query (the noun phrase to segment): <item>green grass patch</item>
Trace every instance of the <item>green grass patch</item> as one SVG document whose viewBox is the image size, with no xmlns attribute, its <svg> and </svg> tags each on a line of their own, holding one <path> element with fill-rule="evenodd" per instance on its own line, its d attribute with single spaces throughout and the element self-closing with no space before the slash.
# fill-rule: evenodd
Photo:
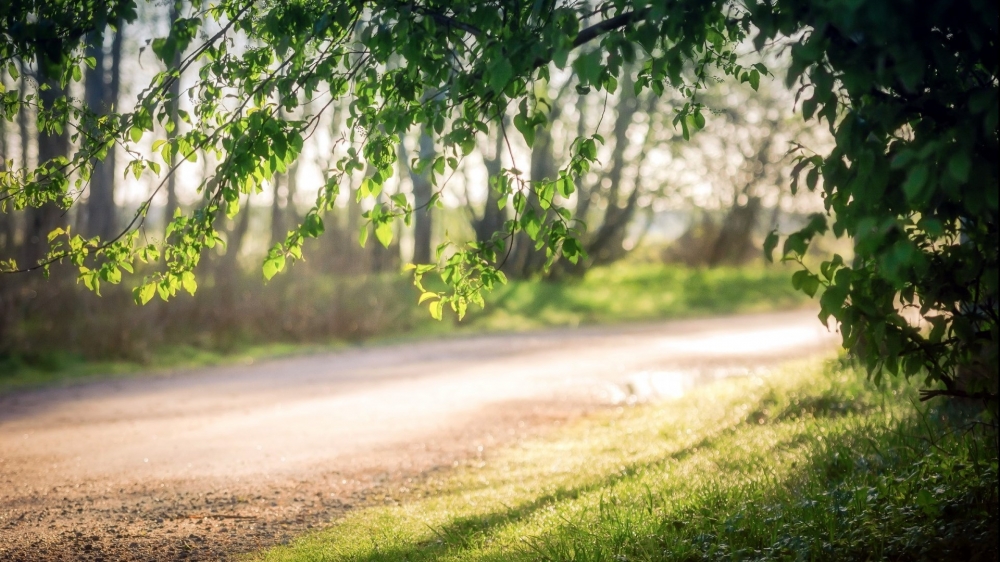
<svg viewBox="0 0 1000 562">
<path fill-rule="evenodd" d="M 299 344 L 279 342 L 259 345 L 243 345 L 220 351 L 185 344 L 164 346 L 156 350 L 148 361 L 109 360 L 101 361 L 88 361 L 75 354 L 56 352 L 46 353 L 26 358 L 19 356 L 0 358 L 0 394 L 11 390 L 94 380 L 133 377 L 139 374 L 156 376 L 179 370 L 185 370 L 220 365 L 229 365 L 310 353 L 328 352 L 345 347 L 345 343 L 337 342 L 326 344 Z"/>
<path fill-rule="evenodd" d="M 414 491 L 400 491 L 393 505 L 372 506 L 354 511 L 328 528 L 249 558 L 266 562 L 475 560 L 482 561 L 821 560 L 996 560 L 997 550 L 997 457 L 992 438 L 964 425 L 970 420 L 959 408 L 936 405 L 920 411 L 913 387 L 898 384 L 877 391 L 852 369 L 833 362 L 824 367 L 797 365 L 767 377 L 729 380 L 696 390 L 682 399 L 599 414 L 546 438 L 527 441 L 495 453 L 484 462 L 470 462 L 446 476 L 432 477 Z"/>
<path fill-rule="evenodd" d="M 470 326 L 512 330 L 550 326 L 570 326 L 594 324 L 610 324 L 729 313 L 773 310 L 800 306 L 807 301 L 803 294 L 794 290 L 790 282 L 791 270 L 781 266 L 763 267 L 701 269 L 659 264 L 622 263 L 592 270 L 583 278 L 559 282 L 547 281 L 526 281 L 512 282 L 496 290 L 490 297 L 485 311 L 471 314 Z"/>
<path fill-rule="evenodd" d="M 457 333 L 520 331 L 548 327 L 608 324 L 794 308 L 807 302 L 804 296 L 791 288 L 789 269 L 781 266 L 737 268 L 696 269 L 673 265 L 624 263 L 593 269 L 585 278 L 560 281 L 516 280 L 489 295 L 486 310 L 472 310 L 462 323 L 449 315 L 443 323 L 432 320 L 425 307 L 416 307 L 417 292 L 405 276 L 384 276 L 371 282 L 372 294 L 359 290 L 365 280 L 353 279 L 344 304 L 336 301 L 339 280 L 318 275 L 278 280 L 294 284 L 283 291 L 262 285 L 257 279 L 247 283 L 241 303 L 252 303 L 252 309 L 268 311 L 266 320 L 256 317 L 234 318 L 224 327 L 213 327 L 203 318 L 171 317 L 169 333 L 157 335 L 161 342 L 147 346 L 152 349 L 125 354 L 142 359 L 101 359 L 43 347 L 26 354 L 14 350 L 0 355 L 0 393 L 14 389 L 109 377 L 118 377 L 241 362 L 246 360 L 334 350 L 359 341 L 375 343 L 445 336 Z M 154 312 L 136 308 L 127 299 L 119 303 L 86 294 L 81 298 L 94 299 L 91 305 L 108 307 L 79 321 L 95 323 L 79 327 L 73 337 L 64 337 L 66 345 L 111 330 L 114 325 L 127 325 L 127 315 Z M 372 323 L 357 335 L 342 337 L 329 324 L 351 324 L 356 316 L 358 324 Z M 165 306 L 193 305 L 195 299 L 223 298 L 204 286 L 191 302 L 174 301 Z M 380 298 L 377 315 L 364 302 Z M 307 328 L 276 331 L 272 328 L 288 324 Z M 34 339 L 56 342 L 62 339 L 39 334 Z M 104 344 L 104 348 L 123 352 L 122 345 Z M 192 314 L 205 313 L 200 306 L 191 306 Z M 162 322 L 152 313 L 149 323 Z"/>
</svg>

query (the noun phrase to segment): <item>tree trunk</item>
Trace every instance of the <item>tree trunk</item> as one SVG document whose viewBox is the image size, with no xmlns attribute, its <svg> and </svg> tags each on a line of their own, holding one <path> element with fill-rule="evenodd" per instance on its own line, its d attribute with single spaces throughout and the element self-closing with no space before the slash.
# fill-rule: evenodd
<svg viewBox="0 0 1000 562">
<path fill-rule="evenodd" d="M 271 221 L 270 246 L 272 247 L 285 241 L 287 233 L 287 228 L 284 219 L 282 199 L 287 192 L 285 187 L 286 179 L 283 174 L 275 174 L 271 181 L 273 188 L 273 195 L 271 207 Z"/>
<path fill-rule="evenodd" d="M 723 220 L 721 229 L 708 258 L 708 265 L 713 267 L 726 263 L 737 265 L 743 263 L 754 254 L 752 235 L 758 221 L 761 209 L 761 199 L 756 193 L 755 187 L 767 177 L 772 139 L 766 136 L 757 147 L 755 156 L 746 182 L 742 190 L 734 194 L 732 206 Z M 747 197 L 745 203 L 739 203 L 740 195 Z"/>
<path fill-rule="evenodd" d="M 355 185 L 353 178 L 349 178 L 348 200 L 346 232 L 342 255 L 345 273 L 359 273 L 364 271 L 364 266 L 358 258 L 363 252 L 358 243 L 361 225 L 361 205 L 357 197 L 357 191 L 360 185 Z"/>
<path fill-rule="evenodd" d="M 302 220 L 298 212 L 295 200 L 297 194 L 299 161 L 297 159 L 291 166 L 288 171 L 287 178 L 287 184 L 284 211 L 285 215 L 286 225 L 291 228 L 297 227 Z"/>
<path fill-rule="evenodd" d="M 288 231 L 299 223 L 300 219 L 296 210 L 294 201 L 297 188 L 298 158 L 289 168 L 286 173 L 275 173 L 272 182 L 274 189 L 274 196 L 272 200 L 271 217 L 271 247 L 286 240 Z M 278 115 L 281 120 L 287 120 L 290 116 L 280 109 Z M 304 111 L 308 112 L 308 102 L 303 107 Z"/>
<path fill-rule="evenodd" d="M 616 118 L 613 130 L 614 146 L 611 159 L 611 164 L 605 177 L 608 181 L 608 187 L 605 194 L 606 204 L 605 212 L 600 228 L 591 235 L 587 249 L 591 261 L 598 264 L 614 261 L 621 254 L 625 231 L 634 213 L 638 192 L 637 184 L 623 207 L 619 203 L 624 170 L 626 166 L 625 153 L 629 146 L 628 130 L 640 107 L 630 79 L 630 74 L 626 71 L 621 84 L 621 95 L 616 110 Z"/>
<path fill-rule="evenodd" d="M 181 87 L 181 78 L 179 74 L 171 82 L 169 88 L 168 103 L 169 119 L 173 129 L 167 131 L 168 140 L 175 138 L 180 124 L 178 111 L 179 107 Z M 169 173 L 167 181 L 167 199 L 164 211 L 164 225 L 169 224 L 179 206 L 176 182 L 177 173 Z M 171 26 L 180 16 L 179 9 L 181 3 L 175 2 L 171 5 L 170 16 Z M 178 69 L 180 64 L 182 54 L 178 50 L 175 54 L 170 68 Z M 169 164 L 171 170 L 176 166 L 178 161 L 176 151 L 172 151 Z"/>
<path fill-rule="evenodd" d="M 502 131 L 498 126 L 492 158 L 483 157 L 488 179 L 487 196 L 482 216 L 474 224 L 477 240 L 482 243 L 489 241 L 494 233 L 500 231 L 508 217 L 506 207 L 499 209 L 500 193 L 488 185 L 495 178 L 499 178 L 502 167 L 502 154 L 504 142 Z M 508 120 L 504 117 L 505 127 Z"/>
<path fill-rule="evenodd" d="M 412 263 L 426 264 L 431 262 L 432 248 L 433 219 L 432 210 L 428 205 L 433 193 L 433 186 L 430 179 L 431 166 L 427 165 L 420 174 L 414 172 L 410 165 L 409 156 L 404 145 L 400 142 L 400 159 L 411 181 L 414 200 L 414 241 L 412 259 Z M 418 158 L 422 161 L 429 163 L 435 156 L 435 150 L 433 140 L 425 126 L 421 131 L 418 143 Z"/>
<path fill-rule="evenodd" d="M 760 197 L 750 196 L 744 205 L 735 204 L 731 207 L 723 221 L 718 237 L 713 245 L 708 260 L 708 266 L 715 267 L 724 264 L 738 265 L 744 263 L 753 253 L 752 233 L 757 223 L 761 207 Z"/>
<path fill-rule="evenodd" d="M 14 347 L 9 334 L 13 329 L 15 322 L 15 309 L 13 305 L 14 281 L 10 279 L 0 279 L 0 355 Z M 10 205 L 4 209 L 0 203 L 0 257 L 6 259 L 14 255 L 14 240 L 16 228 L 14 211 Z M 0 172 L 7 172 L 6 160 L 9 153 L 7 149 L 7 123 L 6 119 L 0 119 Z"/>
<path fill-rule="evenodd" d="M 41 206 L 28 209 L 25 229 L 22 266 L 33 266 L 45 257 L 48 250 L 47 236 L 50 231 L 66 224 L 66 213 L 56 203 L 47 203 Z M 69 147 L 69 127 L 64 127 L 62 133 L 47 133 L 39 132 L 37 136 L 38 164 L 42 165 L 54 158 L 67 155 Z M 38 99 L 44 108 L 51 108 L 64 93 L 57 81 L 49 81 L 49 89 L 38 92 Z"/>
<path fill-rule="evenodd" d="M 220 262 L 219 267 L 220 277 L 228 279 L 234 276 L 238 269 L 238 256 L 247 233 L 249 229 L 249 225 L 251 212 L 251 197 L 248 195 L 242 208 L 237 222 L 234 228 L 228 237 L 226 248 L 226 253 Z"/>
<path fill-rule="evenodd" d="M 13 207 L 8 205 L 4 208 L 0 205 L 0 256 L 8 256 L 13 255 L 14 239 L 16 229 L 15 222 L 15 217 Z M 0 159 L 0 172 L 7 172 L 6 160 L 9 153 L 7 147 L 7 121 L 4 119 L 0 119 Z"/>
<path fill-rule="evenodd" d="M 18 116 L 19 136 L 21 152 L 21 165 L 23 169 L 28 170 L 30 163 L 29 154 L 31 135 L 29 128 L 29 108 L 22 105 L 22 110 L 18 112 Z M 27 81 L 29 69 L 25 62 L 20 62 L 20 89 L 22 93 L 27 91 L 28 85 Z"/>
<path fill-rule="evenodd" d="M 86 207 L 86 233 L 91 236 L 98 236 L 107 241 L 117 234 L 117 211 L 114 200 L 115 182 L 115 146 L 111 145 L 105 159 L 95 162 L 90 182 L 90 192 Z M 93 37 L 88 45 L 87 53 L 98 61 L 95 68 L 88 70 L 86 78 L 86 101 L 90 110 L 99 115 L 105 115 L 117 105 L 120 80 L 119 76 L 122 44 L 122 34 L 120 28 L 112 42 L 110 72 L 105 69 L 105 56 L 102 37 Z"/>
</svg>

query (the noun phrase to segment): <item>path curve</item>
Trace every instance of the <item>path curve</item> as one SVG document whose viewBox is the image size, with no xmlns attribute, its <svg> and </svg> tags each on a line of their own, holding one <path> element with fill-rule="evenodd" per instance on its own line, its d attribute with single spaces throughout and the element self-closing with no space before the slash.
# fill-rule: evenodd
<svg viewBox="0 0 1000 562">
<path fill-rule="evenodd" d="M 489 335 L 390 345 L 362 346 L 345 351 L 126 380 L 105 381 L 0 396 L 0 560 L 208 560 L 281 542 L 360 503 L 397 500 L 408 482 L 599 408 L 661 396 L 679 396 L 695 384 L 772 367 L 781 361 L 831 352 L 838 338 L 819 324 L 814 311 L 807 310 L 608 328 L 563 329 L 521 334 Z"/>
</svg>

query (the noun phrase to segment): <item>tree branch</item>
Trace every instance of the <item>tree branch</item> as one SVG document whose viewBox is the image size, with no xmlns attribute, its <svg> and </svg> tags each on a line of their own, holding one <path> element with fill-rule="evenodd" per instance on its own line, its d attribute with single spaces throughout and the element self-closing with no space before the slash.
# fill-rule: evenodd
<svg viewBox="0 0 1000 562">
<path fill-rule="evenodd" d="M 993 394 L 988 392 L 981 392 L 971 393 L 957 389 L 945 389 L 941 390 L 920 390 L 920 401 L 922 402 L 938 396 L 945 396 L 957 398 L 964 398 L 990 400 L 995 400 L 998 398 L 997 394 Z"/>
<path fill-rule="evenodd" d="M 577 48 L 610 31 L 629 25 L 646 17 L 649 11 L 649 7 L 637 11 L 627 12 L 595 24 L 582 30 L 577 36 L 572 45 L 573 48 Z"/>
<path fill-rule="evenodd" d="M 441 24 L 458 29 L 477 37 L 481 35 L 482 31 L 476 27 L 458 20 L 445 14 L 428 9 L 430 8 L 419 6 L 414 6 L 420 14 L 431 18 Z"/>
</svg>

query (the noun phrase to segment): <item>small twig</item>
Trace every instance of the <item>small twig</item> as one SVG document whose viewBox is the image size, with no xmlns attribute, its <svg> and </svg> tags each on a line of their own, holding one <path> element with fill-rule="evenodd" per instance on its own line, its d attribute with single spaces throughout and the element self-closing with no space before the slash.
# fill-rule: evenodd
<svg viewBox="0 0 1000 562">
<path fill-rule="evenodd" d="M 928 400 L 937 396 L 943 396 L 989 400 L 997 400 L 998 395 L 987 392 L 981 392 L 971 393 L 956 389 L 944 389 L 940 390 L 920 390 L 920 401 L 923 402 Z"/>
</svg>

